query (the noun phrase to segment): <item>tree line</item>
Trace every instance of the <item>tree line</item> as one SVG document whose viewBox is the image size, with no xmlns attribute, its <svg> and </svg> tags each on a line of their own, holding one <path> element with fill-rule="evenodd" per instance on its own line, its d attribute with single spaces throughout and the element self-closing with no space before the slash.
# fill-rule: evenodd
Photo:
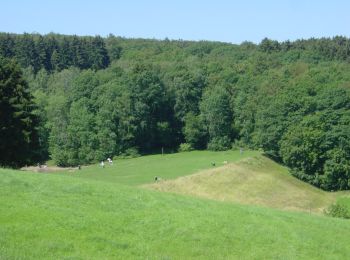
<svg viewBox="0 0 350 260">
<path fill-rule="evenodd" d="M 90 68 L 96 70 L 106 68 L 110 64 L 109 56 L 106 49 L 104 39 L 99 36 L 91 37 L 65 36 L 61 35 L 51 34 L 44 36 L 37 34 L 31 34 L 25 33 L 20 35 L 5 33 L 0 33 L 0 56 L 8 58 L 15 58 L 20 65 L 25 68 L 31 66 L 36 73 L 41 69 L 49 71 L 59 71 L 73 66 L 82 69 L 88 69 Z"/>
<path fill-rule="evenodd" d="M 73 62 L 74 54 L 59 67 L 32 66 L 38 63 L 39 55 L 35 55 L 24 64 L 15 47 L 9 48 L 11 55 L 4 55 L 2 66 L 6 68 L 11 63 L 7 58 L 15 58 L 22 68 L 17 68 L 16 78 L 24 78 L 19 85 L 30 92 L 30 125 L 35 126 L 26 145 L 20 144 L 14 148 L 2 146 L 4 150 L 16 150 L 20 146 L 29 147 L 22 152 L 31 156 L 14 164 L 13 157 L 2 160 L 1 164 L 18 166 L 28 163 L 53 158 L 58 165 L 65 166 L 92 163 L 115 155 L 158 152 L 163 148 L 169 151 L 199 149 L 223 150 L 240 147 L 263 150 L 265 154 L 287 165 L 296 177 L 326 190 L 342 190 L 350 188 L 350 56 L 349 39 L 340 36 L 329 39 L 312 39 L 281 43 L 264 38 L 260 44 L 245 42 L 239 45 L 216 42 L 199 42 L 164 40 L 127 39 L 111 35 L 105 38 L 52 35 L 16 35 L 2 34 L 0 38 L 7 37 L 31 37 L 37 47 L 39 38 L 48 40 L 53 37 L 61 44 L 62 52 L 72 50 L 74 38 L 88 46 L 83 52 L 89 60 L 94 58 L 93 52 L 106 56 L 104 65 L 82 67 Z M 93 38 L 101 42 L 92 52 L 91 48 Z M 29 109 L 13 104 L 15 113 Z M 12 128 L 24 129 L 14 124 Z M 2 97 L 2 103 L 9 103 Z M 68 44 L 62 44 L 69 38 Z M 2 88 L 8 83 L 1 83 Z"/>
</svg>

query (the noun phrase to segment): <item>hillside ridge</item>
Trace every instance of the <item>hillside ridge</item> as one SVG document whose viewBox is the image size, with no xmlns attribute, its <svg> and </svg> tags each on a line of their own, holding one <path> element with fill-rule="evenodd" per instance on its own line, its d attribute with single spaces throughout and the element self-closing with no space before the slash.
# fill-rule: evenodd
<svg viewBox="0 0 350 260">
<path fill-rule="evenodd" d="M 143 185 L 143 187 L 160 191 L 195 196 L 217 200 L 224 201 L 275 208 L 284 210 L 301 211 L 312 213 L 322 214 L 325 208 L 335 202 L 339 194 L 324 191 L 301 181 L 290 175 L 287 168 L 280 165 L 262 155 L 255 156 L 243 159 L 237 162 L 230 163 L 219 168 L 203 170 L 191 175 L 183 176 L 173 180 L 166 180 L 147 185 Z"/>
</svg>

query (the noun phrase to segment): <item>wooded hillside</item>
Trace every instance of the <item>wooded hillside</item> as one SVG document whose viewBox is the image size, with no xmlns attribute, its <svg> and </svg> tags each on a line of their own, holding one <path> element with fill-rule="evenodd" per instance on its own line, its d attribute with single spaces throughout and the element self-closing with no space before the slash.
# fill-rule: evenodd
<svg viewBox="0 0 350 260">
<path fill-rule="evenodd" d="M 0 56 L 18 61 L 23 70 L 23 77 L 28 83 L 36 105 L 33 114 L 40 120 L 36 127 L 40 145 L 41 160 L 46 160 L 50 156 L 61 166 L 91 163 L 116 155 L 159 152 L 162 147 L 170 151 L 196 149 L 226 150 L 236 146 L 263 150 L 270 156 L 284 163 L 292 169 L 294 176 L 327 190 L 350 189 L 350 38 L 340 37 L 281 42 L 265 39 L 259 44 L 244 42 L 240 45 L 205 41 L 199 42 L 163 40 L 127 39 L 111 35 L 106 38 L 57 35 L 53 34 L 46 35 L 30 34 L 17 35 L 2 33 L 0 37 Z"/>
</svg>

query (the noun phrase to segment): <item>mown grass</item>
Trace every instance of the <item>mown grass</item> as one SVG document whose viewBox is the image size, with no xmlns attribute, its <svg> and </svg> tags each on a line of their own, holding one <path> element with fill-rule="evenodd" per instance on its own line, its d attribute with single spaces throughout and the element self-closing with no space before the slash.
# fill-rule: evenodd
<svg viewBox="0 0 350 260">
<path fill-rule="evenodd" d="M 32 173 L 0 169 L 0 259 L 189 259 L 193 258 L 210 259 L 344 259 L 350 259 L 350 221 L 310 215 L 302 213 L 292 213 L 195 198 L 140 189 L 135 187 L 80 178 L 64 175 Z"/>
<path fill-rule="evenodd" d="M 118 159 L 113 161 L 113 165 L 105 164 L 105 168 L 102 169 L 99 164 L 84 167 L 84 165 L 80 171 L 75 171 L 68 174 L 78 177 L 99 180 L 116 183 L 131 185 L 137 185 L 154 182 L 155 175 L 164 180 L 171 179 L 191 174 L 203 169 L 213 168 L 212 163 L 214 162 L 216 167 L 218 166 L 222 166 L 224 161 L 233 162 L 246 158 L 260 154 L 258 151 L 244 151 L 242 155 L 239 151 L 211 152 L 213 151 L 193 151 L 191 152 L 178 153 L 161 155 L 162 154 L 145 156 L 129 159 Z"/>
</svg>

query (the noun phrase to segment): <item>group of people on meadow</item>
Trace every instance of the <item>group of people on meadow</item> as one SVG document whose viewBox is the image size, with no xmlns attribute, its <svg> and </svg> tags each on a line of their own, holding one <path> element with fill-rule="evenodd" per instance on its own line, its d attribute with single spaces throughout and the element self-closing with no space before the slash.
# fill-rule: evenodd
<svg viewBox="0 0 350 260">
<path fill-rule="evenodd" d="M 111 158 L 107 158 L 108 163 L 111 165 L 113 165 L 113 162 Z M 103 161 L 101 161 L 100 165 L 103 169 L 105 166 L 105 162 Z"/>
</svg>

